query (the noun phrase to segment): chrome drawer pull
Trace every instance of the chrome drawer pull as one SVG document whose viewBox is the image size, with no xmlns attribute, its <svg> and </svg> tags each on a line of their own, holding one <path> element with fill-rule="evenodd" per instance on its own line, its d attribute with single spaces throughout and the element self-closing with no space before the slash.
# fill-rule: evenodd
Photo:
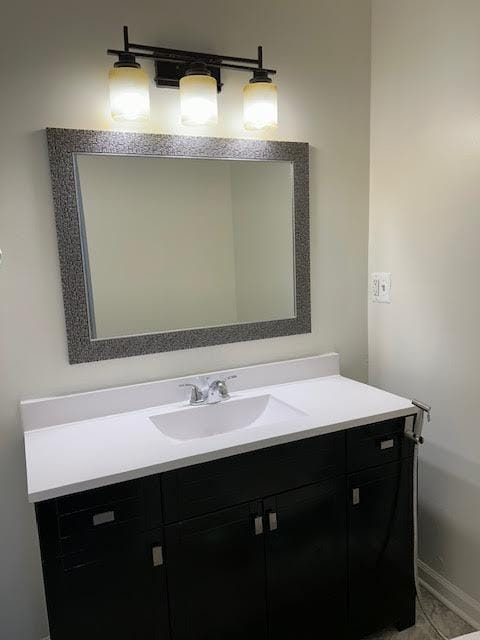
<svg viewBox="0 0 480 640">
<path fill-rule="evenodd" d="M 163 565 L 163 550 L 161 545 L 156 545 L 152 547 L 152 556 L 153 566 L 156 567 Z"/>
<path fill-rule="evenodd" d="M 255 516 L 254 521 L 255 535 L 262 535 L 263 533 L 263 517 L 261 516 Z"/>
<path fill-rule="evenodd" d="M 387 439 L 389 440 L 385 440 L 381 441 L 380 445 L 380 449 L 382 450 L 389 449 L 394 447 L 394 439 Z"/>
<path fill-rule="evenodd" d="M 353 505 L 358 505 L 360 502 L 360 492 L 359 488 L 354 488 L 352 492 L 352 501 Z"/>
<path fill-rule="evenodd" d="M 272 511 L 268 513 L 269 523 L 269 527 L 270 531 L 274 531 L 278 528 L 277 513 L 273 511 Z"/>
<path fill-rule="evenodd" d="M 115 520 L 115 516 L 114 511 L 107 511 L 102 513 L 94 514 L 93 517 L 93 525 L 96 526 L 112 522 Z"/>
</svg>

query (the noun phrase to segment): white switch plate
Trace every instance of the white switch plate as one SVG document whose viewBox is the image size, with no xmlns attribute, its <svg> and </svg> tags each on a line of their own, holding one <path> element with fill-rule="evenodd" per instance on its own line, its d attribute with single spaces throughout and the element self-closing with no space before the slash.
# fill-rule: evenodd
<svg viewBox="0 0 480 640">
<path fill-rule="evenodd" d="M 391 273 L 385 272 L 376 272 L 371 274 L 371 283 L 372 301 L 380 303 L 390 303 L 391 299 L 390 297 L 391 285 Z"/>
</svg>

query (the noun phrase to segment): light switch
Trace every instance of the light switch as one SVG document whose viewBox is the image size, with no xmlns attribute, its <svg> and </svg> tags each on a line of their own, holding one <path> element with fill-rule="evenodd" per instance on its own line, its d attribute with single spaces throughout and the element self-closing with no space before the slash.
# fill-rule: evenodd
<svg viewBox="0 0 480 640">
<path fill-rule="evenodd" d="M 371 281 L 372 301 L 382 303 L 390 303 L 391 277 L 391 273 L 385 272 L 376 272 L 371 274 Z"/>
</svg>

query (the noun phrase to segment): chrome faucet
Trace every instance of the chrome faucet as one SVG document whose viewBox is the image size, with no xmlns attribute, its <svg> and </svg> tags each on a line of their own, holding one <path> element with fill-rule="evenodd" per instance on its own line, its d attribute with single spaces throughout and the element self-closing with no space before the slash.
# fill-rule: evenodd
<svg viewBox="0 0 480 640">
<path fill-rule="evenodd" d="M 231 375 L 224 379 L 216 379 L 210 382 L 208 378 L 199 378 L 200 384 L 188 383 L 179 384 L 180 387 L 191 387 L 190 400 L 190 405 L 209 404 L 215 404 L 229 398 L 230 396 L 227 386 L 226 381 L 238 377 L 235 375 Z"/>
<path fill-rule="evenodd" d="M 184 383 L 179 385 L 179 387 L 190 387 L 191 389 L 190 400 L 190 404 L 193 405 L 203 404 L 205 402 L 204 391 L 200 387 L 195 384 L 191 383 Z"/>
</svg>

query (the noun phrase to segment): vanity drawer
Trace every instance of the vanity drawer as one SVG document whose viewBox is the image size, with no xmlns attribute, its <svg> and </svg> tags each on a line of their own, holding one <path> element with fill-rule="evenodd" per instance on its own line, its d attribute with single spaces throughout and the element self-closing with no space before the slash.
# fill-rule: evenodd
<svg viewBox="0 0 480 640">
<path fill-rule="evenodd" d="M 162 477 L 162 488 L 165 522 L 174 522 L 284 491 L 301 486 L 311 484 L 344 473 L 345 467 L 345 432 L 337 432 L 226 458 L 165 473 Z"/>
<path fill-rule="evenodd" d="M 352 472 L 383 464 L 394 462 L 406 457 L 413 455 L 413 443 L 404 436 L 405 422 L 404 417 L 350 429 L 346 431 L 347 453 L 347 471 Z"/>
<path fill-rule="evenodd" d="M 136 497 L 121 501 L 111 502 L 97 507 L 59 516 L 58 521 L 59 536 L 62 542 L 62 548 L 65 544 L 72 547 L 72 540 L 82 541 L 92 537 L 105 537 L 105 532 L 109 538 L 125 531 L 132 532 L 142 531 L 143 523 L 142 500 Z"/>
<path fill-rule="evenodd" d="M 142 480 L 133 480 L 131 481 L 123 482 L 61 497 L 56 499 L 57 509 L 59 515 L 69 514 L 88 509 L 96 508 L 111 503 L 129 499 L 137 499 L 141 496 L 142 490 Z"/>
<path fill-rule="evenodd" d="M 97 545 L 109 545 L 133 534 L 149 530 L 160 525 L 162 520 L 160 477 L 156 475 L 140 479 L 99 488 L 39 503 L 36 507 L 42 553 L 48 556 L 62 556 L 91 548 Z"/>
</svg>

